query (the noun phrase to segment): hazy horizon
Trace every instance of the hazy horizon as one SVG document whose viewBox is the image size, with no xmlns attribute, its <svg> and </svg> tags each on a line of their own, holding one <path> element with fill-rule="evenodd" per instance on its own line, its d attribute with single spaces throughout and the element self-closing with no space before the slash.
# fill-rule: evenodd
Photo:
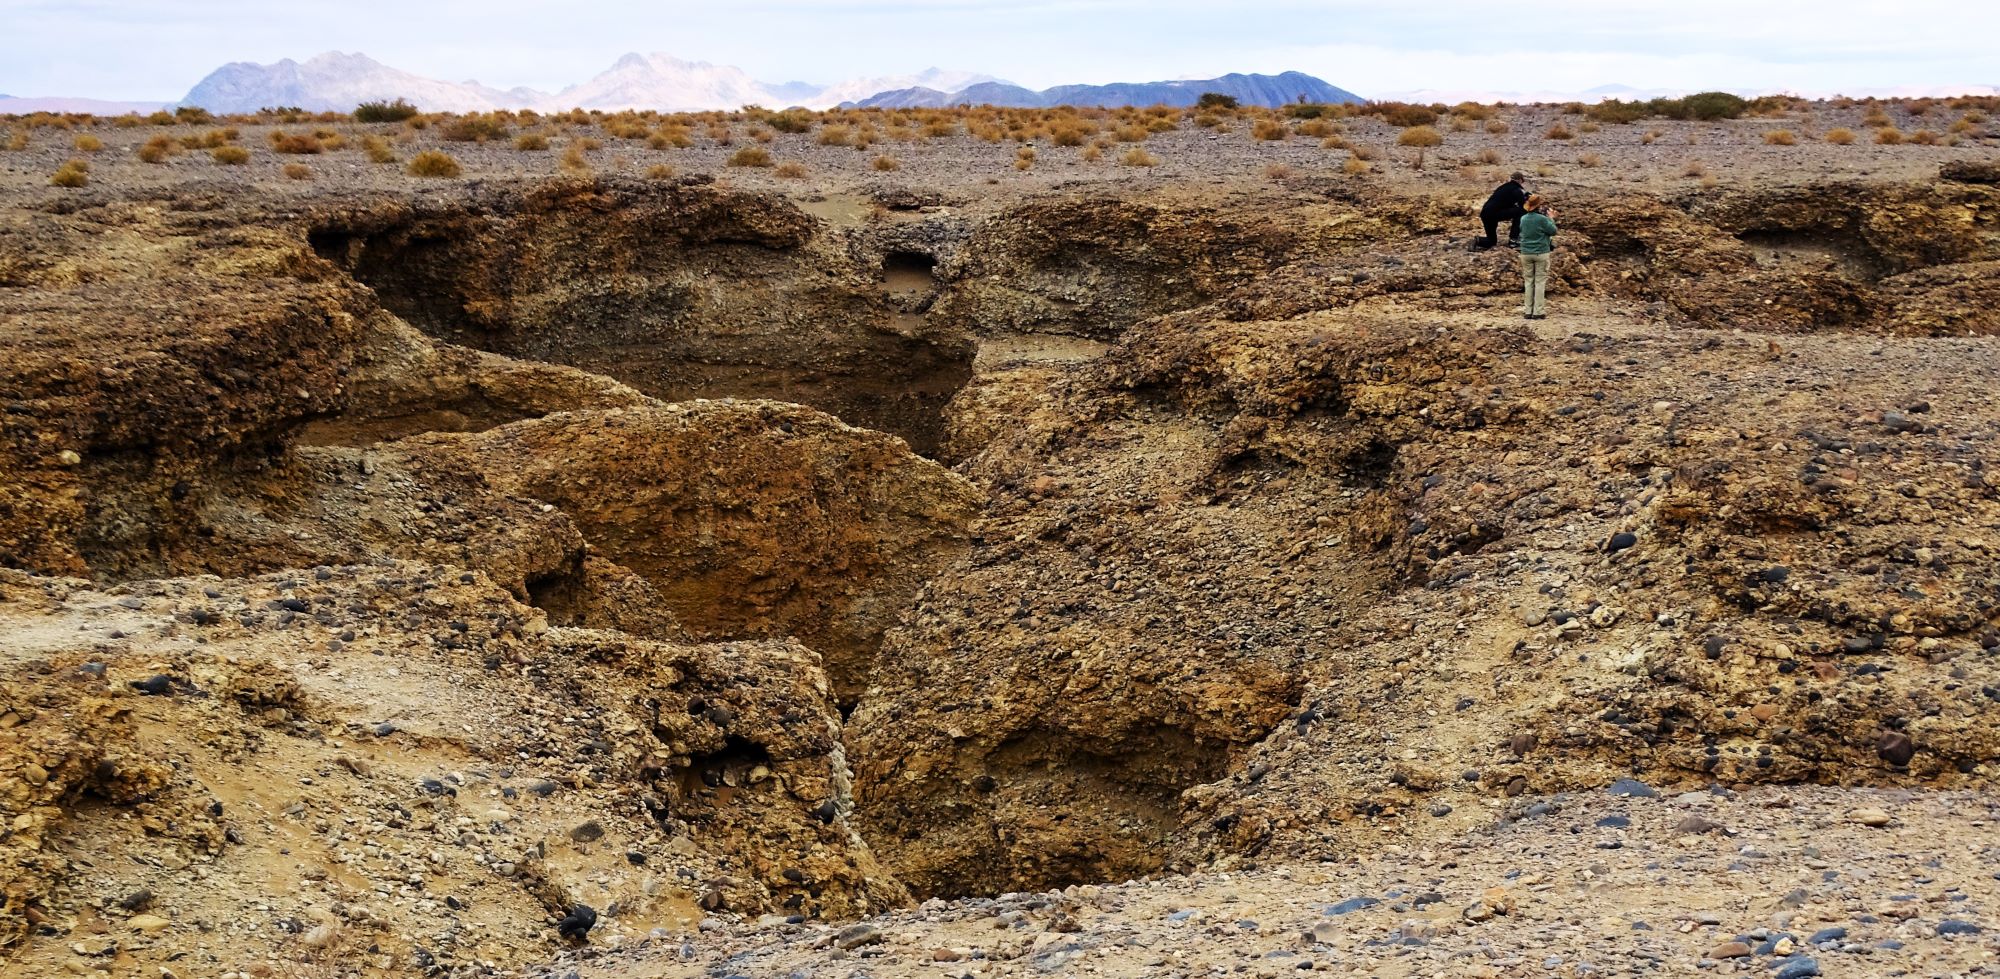
<svg viewBox="0 0 2000 979">
<path fill-rule="evenodd" d="M 931 66 L 988 73 L 1026 86 L 1207 77 L 1233 72 L 1303 71 L 1362 94 L 1413 90 L 1580 91 L 1609 83 L 1651 88 L 1785 89 L 1832 92 L 1908 86 L 2000 85 L 1990 38 L 2000 35 L 2000 5 L 1970 10 L 1942 0 L 1918 0 L 1888 14 L 1875 3 L 1778 1 L 1745 16 L 1742 4 L 1697 0 L 1606 5 L 1562 0 L 1515 8 L 1457 0 L 1398 10 L 1351 2 L 1243 4 L 1219 14 L 1213 4 L 1119 0 L 946 0 L 934 3 L 767 0 L 720 10 L 708 6 L 612 4 L 554 11 L 519 0 L 448 0 L 422 8 L 371 0 L 353 3 L 297 2 L 278 9 L 237 0 L 190 5 L 162 0 L 0 0 L 16 56 L 0 66 L 0 91 L 16 96 L 172 102 L 222 63 L 306 58 L 328 50 L 355 51 L 425 77 L 554 91 L 591 77 L 628 51 L 662 51 L 685 59 L 738 66 L 760 81 L 830 83 L 857 76 L 910 74 Z"/>
</svg>

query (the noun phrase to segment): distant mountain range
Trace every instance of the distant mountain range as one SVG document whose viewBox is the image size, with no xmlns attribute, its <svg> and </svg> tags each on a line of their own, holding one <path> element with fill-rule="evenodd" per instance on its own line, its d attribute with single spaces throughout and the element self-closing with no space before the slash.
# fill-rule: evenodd
<svg viewBox="0 0 2000 979">
<path fill-rule="evenodd" d="M 1163 105 L 1182 107 L 1192 105 L 1206 92 L 1232 96 L 1245 105 L 1274 106 L 1300 101 L 1323 103 L 1364 101 L 1358 96 L 1305 73 L 1287 72 L 1277 75 L 1245 74 L 1234 73 L 1211 79 L 1059 86 L 1037 91 L 1001 82 L 985 82 L 949 92 L 923 86 L 887 91 L 848 104 L 860 107 L 901 108 L 932 108 L 966 104 L 982 104 L 1011 107 Z"/>
<path fill-rule="evenodd" d="M 796 81 L 776 84 L 757 81 L 738 68 L 683 60 L 664 54 L 627 54 L 597 76 L 552 94 L 524 88 L 502 90 L 473 81 L 449 82 L 426 78 L 381 64 L 363 54 L 328 52 L 302 62 L 287 59 L 268 65 L 240 62 L 223 66 L 199 81 L 181 102 L 219 112 L 252 112 L 270 106 L 295 106 L 312 110 L 349 111 L 362 102 L 403 98 L 426 110 L 461 112 L 519 109 L 554 111 L 576 108 L 608 110 L 651 109 L 670 111 L 733 110 L 746 106 L 828 108 L 890 89 L 926 86 L 961 87 L 995 80 L 991 76 L 933 68 L 915 75 L 855 78 L 824 87 Z"/>
<path fill-rule="evenodd" d="M 317 111 L 349 111 L 362 102 L 403 98 L 426 110 L 461 112 L 527 108 L 542 111 L 652 109 L 667 111 L 734 110 L 752 104 L 775 108 L 794 106 L 942 107 L 964 103 L 1027 107 L 1059 105 L 1191 105 L 1204 92 L 1220 92 L 1252 105 L 1277 105 L 1294 101 L 1361 101 L 1356 95 L 1298 71 L 1273 76 L 1233 74 L 1216 79 L 1062 86 L 1036 92 L 987 75 L 933 68 L 914 75 L 854 78 L 823 87 L 802 82 L 762 83 L 736 67 L 684 61 L 665 54 L 627 54 L 595 77 L 552 94 L 524 88 L 502 90 L 473 81 L 446 83 L 389 67 L 359 53 L 326 52 L 302 62 L 287 59 L 269 65 L 240 62 L 225 65 L 199 81 L 180 103 L 220 112 L 252 112 L 265 107 L 294 106 Z"/>
<path fill-rule="evenodd" d="M 84 98 L 58 97 L 18 97 L 0 94 L 0 115 L 22 115 L 40 112 L 63 113 L 85 113 L 103 116 L 123 115 L 130 113 L 149 114 L 171 104 L 151 101 L 114 101 Z"/>
</svg>

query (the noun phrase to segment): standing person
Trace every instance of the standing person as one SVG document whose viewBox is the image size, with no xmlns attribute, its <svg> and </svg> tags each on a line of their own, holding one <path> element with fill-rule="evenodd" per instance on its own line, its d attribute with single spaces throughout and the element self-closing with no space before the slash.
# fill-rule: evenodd
<svg viewBox="0 0 2000 979">
<path fill-rule="evenodd" d="M 1551 263 L 1554 237 L 1558 231 L 1553 207 L 1548 206 L 1542 195 L 1532 194 L 1526 199 L 1524 216 L 1520 219 L 1521 235 L 1519 244 L 1520 260 L 1524 278 L 1524 315 L 1527 320 L 1546 319 L 1545 290 Z"/>
<path fill-rule="evenodd" d="M 1497 226 L 1500 221 L 1510 221 L 1509 247 L 1517 245 L 1521 234 L 1521 218 L 1524 213 L 1524 205 L 1529 195 L 1525 188 L 1525 173 L 1515 172 L 1508 181 L 1496 188 L 1482 207 L 1480 215 L 1484 228 L 1484 236 L 1474 243 L 1477 249 L 1489 249 L 1497 245 Z"/>
</svg>

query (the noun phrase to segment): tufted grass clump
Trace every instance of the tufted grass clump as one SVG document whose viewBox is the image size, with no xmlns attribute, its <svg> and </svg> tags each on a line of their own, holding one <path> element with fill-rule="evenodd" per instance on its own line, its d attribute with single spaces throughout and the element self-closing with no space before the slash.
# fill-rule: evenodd
<svg viewBox="0 0 2000 979">
<path fill-rule="evenodd" d="M 363 123 L 389 123 L 406 121 L 418 115 L 420 110 L 416 106 L 401 98 L 390 101 L 379 101 L 364 102 L 358 105 L 352 114 L 355 121 Z"/>
<path fill-rule="evenodd" d="M 1856 139 L 1856 134 L 1851 130 L 1843 127 L 1829 130 L 1823 137 L 1825 142 L 1837 145 L 1852 145 Z"/>
<path fill-rule="evenodd" d="M 1369 172 L 1372 168 L 1369 162 L 1359 155 L 1351 154 L 1342 167 L 1342 172 L 1350 176 L 1355 176 Z"/>
<path fill-rule="evenodd" d="M 1791 131 L 1783 129 L 1777 129 L 1765 132 L 1763 139 L 1766 144 L 1773 145 L 1788 146 L 1795 145 L 1796 137 Z"/>
<path fill-rule="evenodd" d="M 788 161 L 777 166 L 774 171 L 776 176 L 788 179 L 804 179 L 809 173 L 805 165 L 797 161 Z"/>
<path fill-rule="evenodd" d="M 50 179 L 51 185 L 66 188 L 79 188 L 87 185 L 88 179 L 89 164 L 81 159 L 72 159 L 59 166 Z"/>
<path fill-rule="evenodd" d="M 95 153 L 101 151 L 104 147 L 102 140 L 94 135 L 86 133 L 76 136 L 73 145 L 75 149 L 81 152 Z"/>
<path fill-rule="evenodd" d="M 214 162 L 221 165 L 238 166 L 247 164 L 252 156 L 247 148 L 237 145 L 223 145 L 212 150 L 210 155 Z"/>
<path fill-rule="evenodd" d="M 739 149 L 730 156 L 726 162 L 726 166 L 739 167 L 765 168 L 773 166 L 773 161 L 769 151 L 760 146 L 747 146 Z"/>
<path fill-rule="evenodd" d="M 296 181 L 304 181 L 313 179 L 313 170 L 303 163 L 287 163 L 282 169 L 283 175 L 288 179 Z"/>
<path fill-rule="evenodd" d="M 274 152 L 293 155 L 317 155 L 325 152 L 325 146 L 315 134 L 288 134 L 280 130 L 273 130 L 266 138 Z"/>
<path fill-rule="evenodd" d="M 1398 137 L 1397 141 L 1398 145 L 1410 147 L 1435 147 L 1443 144 L 1443 137 L 1436 129 L 1428 125 L 1420 125 L 1405 129 Z"/>
<path fill-rule="evenodd" d="M 1874 141 L 1880 145 L 1898 145 L 1904 142 L 1904 136 L 1899 130 L 1892 126 L 1884 126 L 1876 130 Z"/>
<path fill-rule="evenodd" d="M 457 118 L 441 129 L 440 135 L 445 141 L 483 143 L 494 140 L 504 140 L 510 136 L 511 132 L 507 125 L 498 118 L 484 115 L 470 115 Z"/>
<path fill-rule="evenodd" d="M 462 168 L 456 159 L 443 151 L 429 150 L 420 153 L 413 157 L 405 171 L 412 176 L 428 178 L 455 178 L 461 175 Z"/>
<path fill-rule="evenodd" d="M 890 172 L 899 170 L 901 166 L 900 162 L 896 157 L 886 154 L 882 154 L 875 157 L 870 164 L 873 170 L 884 172 Z"/>
<path fill-rule="evenodd" d="M 371 162 L 379 164 L 387 164 L 397 162 L 397 156 L 388 141 L 380 136 L 370 135 L 363 139 L 362 147 L 365 154 Z"/>
<path fill-rule="evenodd" d="M 514 141 L 515 150 L 526 152 L 545 151 L 549 149 L 550 142 L 547 136 L 539 132 L 521 133 Z"/>
<path fill-rule="evenodd" d="M 1566 141 L 1574 138 L 1574 133 L 1567 128 L 1560 120 L 1550 126 L 1543 134 L 1543 139 L 1550 140 Z"/>
<path fill-rule="evenodd" d="M 1159 158 L 1139 146 L 1133 146 L 1123 154 L 1120 161 L 1123 165 L 1135 167 L 1150 167 L 1157 166 L 1160 162 Z"/>
<path fill-rule="evenodd" d="M 169 136 L 163 134 L 152 137 L 135 152 L 141 161 L 150 164 L 161 164 L 173 156 L 178 155 L 181 151 L 180 145 Z"/>
</svg>

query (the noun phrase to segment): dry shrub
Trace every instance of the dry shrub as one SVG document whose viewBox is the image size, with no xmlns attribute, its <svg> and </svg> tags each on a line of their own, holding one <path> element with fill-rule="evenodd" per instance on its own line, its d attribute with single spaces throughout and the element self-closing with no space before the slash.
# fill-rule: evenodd
<svg viewBox="0 0 2000 979">
<path fill-rule="evenodd" d="M 804 179 L 808 174 L 808 170 L 802 163 L 795 161 L 788 161 L 777 166 L 774 172 L 779 177 L 789 179 Z"/>
<path fill-rule="evenodd" d="M 1325 139 L 1319 144 L 1321 149 L 1348 149 L 1350 145 L 1349 141 L 1342 136 L 1334 135 Z"/>
<path fill-rule="evenodd" d="M 1103 148 L 1097 145 L 1093 144 L 1085 147 L 1081 152 L 1079 157 L 1086 162 L 1099 162 L 1103 157 Z"/>
<path fill-rule="evenodd" d="M 900 170 L 900 162 L 893 156 L 886 154 L 882 154 L 875 157 L 870 164 L 873 170 L 885 172 Z"/>
<path fill-rule="evenodd" d="M 853 131 L 849 126 L 829 124 L 821 127 L 815 138 L 818 145 L 837 146 L 845 146 L 851 143 Z"/>
<path fill-rule="evenodd" d="M 1279 163 L 1273 163 L 1266 166 L 1263 172 L 1268 179 L 1280 180 L 1293 176 L 1293 168 L 1285 164 Z"/>
<path fill-rule="evenodd" d="M 1541 162 L 1536 165 L 1535 170 L 1537 176 L 1546 178 L 1552 176 L 1555 172 L 1553 167 L 1548 162 Z"/>
<path fill-rule="evenodd" d="M 1765 143 L 1771 145 L 1790 146 L 1796 144 L 1796 137 L 1790 130 L 1778 129 L 1765 132 L 1763 139 Z"/>
<path fill-rule="evenodd" d="M 664 126 L 648 137 L 648 145 L 654 150 L 664 150 L 670 148 L 688 148 L 695 144 L 691 131 L 683 126 Z"/>
<path fill-rule="evenodd" d="M 1251 134 L 1254 139 L 1261 141 L 1285 141 L 1290 135 L 1290 130 L 1280 121 L 1273 119 L 1262 119 L 1253 124 Z"/>
<path fill-rule="evenodd" d="M 1118 141 L 1132 143 L 1143 142 L 1152 134 L 1151 130 L 1142 125 L 1132 124 L 1118 126 L 1114 131 L 1114 136 Z"/>
<path fill-rule="evenodd" d="M 74 148 L 79 151 L 93 153 L 101 151 L 104 146 L 102 140 L 95 136 L 87 133 L 78 135 L 73 142 Z"/>
<path fill-rule="evenodd" d="M 161 134 L 151 138 L 137 150 L 137 157 L 147 164 L 159 164 L 182 151 L 180 147 L 171 137 Z"/>
<path fill-rule="evenodd" d="M 1579 127 L 1579 131 L 1583 134 L 1593 134 L 1601 131 L 1601 126 L 1595 122 L 1584 122 Z"/>
<path fill-rule="evenodd" d="M 1296 131 L 1303 136 L 1314 138 L 1328 137 L 1338 131 L 1335 125 L 1327 119 L 1321 118 L 1315 118 L 1299 124 Z"/>
<path fill-rule="evenodd" d="M 1350 148 L 1350 152 L 1353 157 L 1365 161 L 1371 161 L 1376 159 L 1378 155 L 1377 151 L 1371 147 L 1364 145 L 1355 145 Z"/>
<path fill-rule="evenodd" d="M 769 129 L 758 127 L 760 128 L 753 128 L 750 135 L 753 140 L 758 143 L 767 145 L 774 141 L 776 135 L 775 131 Z"/>
<path fill-rule="evenodd" d="M 733 167 L 754 167 L 759 168 L 770 167 L 774 164 L 769 151 L 757 146 L 748 146 L 739 149 L 728 158 L 726 165 Z"/>
<path fill-rule="evenodd" d="M 1642 137 L 1642 145 L 1650 145 L 1657 141 L 1663 134 L 1661 130 L 1655 129 L 1650 129 Z"/>
<path fill-rule="evenodd" d="M 303 163 L 287 163 L 282 170 L 284 176 L 288 179 L 299 181 L 310 180 L 313 176 L 312 169 Z"/>
<path fill-rule="evenodd" d="M 666 164 L 655 164 L 647 169 L 645 175 L 648 179 L 657 180 L 664 180 L 673 179 L 678 173 L 673 166 Z"/>
<path fill-rule="evenodd" d="M 1433 147 L 1442 145 L 1443 137 L 1433 127 L 1426 125 L 1421 125 L 1406 129 L 1398 136 L 1397 144 L 1402 146 L 1415 147 Z"/>
<path fill-rule="evenodd" d="M 411 176 L 431 178 L 454 178 L 461 175 L 462 169 L 457 160 L 443 151 L 429 150 L 417 154 L 410 162 L 405 171 Z"/>
<path fill-rule="evenodd" d="M 444 140 L 458 142 L 475 142 L 480 143 L 507 138 L 510 134 L 508 126 L 497 118 L 483 115 L 470 115 L 457 118 L 442 128 L 440 134 Z"/>
<path fill-rule="evenodd" d="M 1343 165 L 1342 172 L 1351 176 L 1370 172 L 1371 166 L 1361 155 L 1350 155 Z"/>
<path fill-rule="evenodd" d="M 1845 128 L 1835 128 L 1830 130 L 1825 134 L 1824 139 L 1827 143 L 1838 145 L 1850 145 L 1856 141 L 1856 135 L 1852 130 Z"/>
<path fill-rule="evenodd" d="M 362 149 L 367 158 L 373 163 L 386 164 L 397 162 L 397 157 L 388 140 L 382 136 L 370 134 L 364 137 L 362 141 Z"/>
<path fill-rule="evenodd" d="M 586 155 L 586 150 L 581 140 L 573 140 L 568 144 L 559 164 L 562 170 L 575 174 L 587 174 L 592 171 Z"/>
<path fill-rule="evenodd" d="M 1450 125 L 1450 131 L 1454 133 L 1465 133 L 1474 131 L 1475 127 L 1472 120 L 1462 117 L 1454 117 Z"/>
<path fill-rule="evenodd" d="M 1602 166 L 1604 162 L 1603 158 L 1600 154 L 1593 152 L 1590 152 L 1580 155 L 1577 162 L 1582 166 L 1588 168 L 1596 168 Z"/>
<path fill-rule="evenodd" d="M 1121 163 L 1127 166 L 1142 167 L 1151 167 L 1159 164 L 1159 158 L 1140 147 L 1134 146 L 1126 151 L 1121 157 Z"/>
<path fill-rule="evenodd" d="M 1921 145 L 1937 145 L 1943 141 L 1938 134 L 1928 129 L 1920 129 L 1909 137 L 1910 142 Z"/>
<path fill-rule="evenodd" d="M 1703 190 L 1712 190 L 1719 186 L 1719 179 L 1710 175 L 1701 178 L 1699 185 Z"/>
<path fill-rule="evenodd" d="M 1701 161 L 1697 160 L 1692 160 L 1684 165 L 1682 172 L 1683 176 L 1692 178 L 1704 176 L 1706 172 L 1705 164 Z"/>
<path fill-rule="evenodd" d="M 282 154 L 303 155 L 315 155 L 324 152 L 325 147 L 317 137 L 311 134 L 287 134 L 280 130 L 273 130 L 266 138 L 274 151 Z"/>
<path fill-rule="evenodd" d="M 17 152 L 27 149 L 30 144 L 30 138 L 27 129 L 10 131 L 3 145 L 6 150 Z"/>
<path fill-rule="evenodd" d="M 1509 133 L 1510 129 L 1509 124 L 1499 118 L 1495 118 L 1488 121 L 1485 126 L 1486 133 L 1497 135 Z"/>
<path fill-rule="evenodd" d="M 1543 138 L 1549 140 L 1573 140 L 1574 135 L 1561 121 L 1557 121 L 1544 132 Z"/>
<path fill-rule="evenodd" d="M 526 152 L 546 151 L 550 145 L 550 141 L 546 135 L 538 132 L 521 133 L 514 141 L 515 150 Z"/>
<path fill-rule="evenodd" d="M 89 165 L 86 161 L 79 159 L 71 159 L 58 167 L 51 176 L 50 183 L 54 186 L 68 188 L 79 188 L 87 185 Z"/>
<path fill-rule="evenodd" d="M 1503 155 L 1496 149 L 1490 147 L 1482 150 L 1478 156 L 1479 162 L 1490 165 L 1498 164 L 1504 161 Z"/>
<path fill-rule="evenodd" d="M 1089 135 L 1082 127 L 1075 125 L 1059 126 L 1052 130 L 1050 138 L 1054 145 L 1066 147 L 1075 147 L 1084 145 Z"/>
<path fill-rule="evenodd" d="M 233 145 L 225 145 L 211 150 L 211 157 L 216 164 L 236 166 L 247 164 L 251 157 L 250 151 L 245 147 Z"/>
<path fill-rule="evenodd" d="M 1886 126 L 1877 130 L 1875 136 L 1875 143 L 1882 145 L 1897 145 L 1904 142 L 1904 137 L 1902 133 L 1892 126 Z"/>
</svg>

